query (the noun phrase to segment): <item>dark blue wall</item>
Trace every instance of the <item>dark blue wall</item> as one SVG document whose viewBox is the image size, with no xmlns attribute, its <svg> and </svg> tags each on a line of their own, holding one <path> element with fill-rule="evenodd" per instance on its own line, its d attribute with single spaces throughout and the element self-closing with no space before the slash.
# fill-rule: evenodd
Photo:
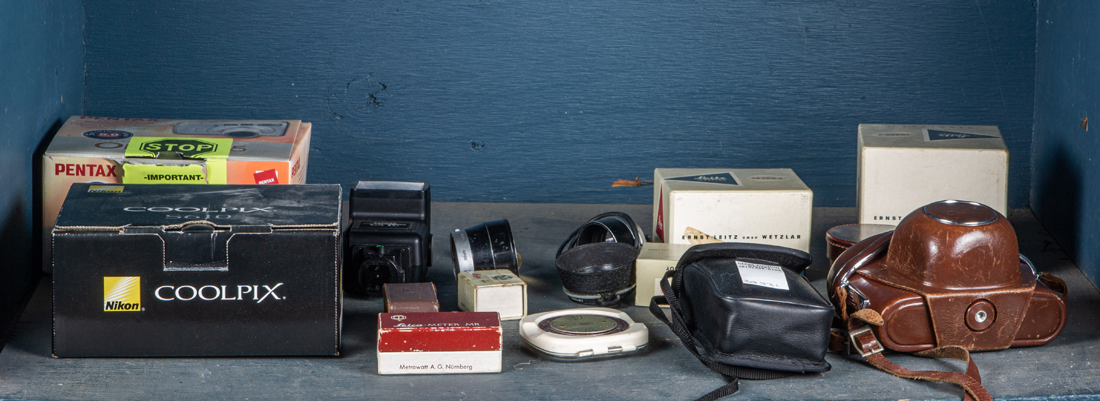
<svg viewBox="0 0 1100 401">
<path fill-rule="evenodd" d="M 1036 76 L 1035 134 L 1033 148 L 1033 179 L 1031 199 L 1033 209 L 1050 232 L 1075 260 L 1078 265 L 1094 283 L 1100 283 L 1100 3 L 1092 1 L 1040 1 L 1038 9 Z M 1091 120 L 1088 130 L 1080 125 L 1089 116 Z"/>
<path fill-rule="evenodd" d="M 182 1 L 142 3 L 100 1 L 87 3 L 87 114 L 104 116 L 182 118 L 297 118 L 315 122 L 309 181 L 347 184 L 357 179 L 429 180 L 437 201 L 651 203 L 650 189 L 610 189 L 615 178 L 651 177 L 654 167 L 793 167 L 816 193 L 817 206 L 855 206 L 855 128 L 860 122 L 1000 125 L 1011 152 L 1010 207 L 1027 203 L 1033 108 L 1035 10 L 1032 1 L 745 1 L 661 2 L 639 1 L 563 1 L 423 2 L 343 0 L 282 2 Z"/>
<path fill-rule="evenodd" d="M 40 223 L 32 217 L 37 205 L 35 194 L 37 182 L 34 172 L 38 163 L 34 156 L 47 136 L 68 116 L 82 113 L 84 96 L 82 27 L 84 22 L 84 8 L 81 0 L 50 0 L 46 1 L 0 1 L 0 348 L 25 301 L 36 284 L 40 264 L 36 261 L 38 237 L 31 236 Z"/>
</svg>

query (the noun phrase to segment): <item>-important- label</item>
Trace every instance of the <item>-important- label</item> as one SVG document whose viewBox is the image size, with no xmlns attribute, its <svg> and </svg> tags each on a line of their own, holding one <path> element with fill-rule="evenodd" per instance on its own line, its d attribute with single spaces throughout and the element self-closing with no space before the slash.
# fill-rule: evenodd
<svg viewBox="0 0 1100 401">
<path fill-rule="evenodd" d="M 742 280 L 743 284 L 759 286 L 776 289 L 789 290 L 787 280 L 781 267 L 772 265 L 767 265 L 737 261 L 736 262 L 737 267 Z"/>
</svg>

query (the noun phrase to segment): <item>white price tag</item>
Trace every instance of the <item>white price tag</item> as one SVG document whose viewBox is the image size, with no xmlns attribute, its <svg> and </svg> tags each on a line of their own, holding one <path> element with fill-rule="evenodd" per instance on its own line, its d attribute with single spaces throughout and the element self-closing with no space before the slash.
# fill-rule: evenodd
<svg viewBox="0 0 1100 401">
<path fill-rule="evenodd" d="M 790 290 L 785 275 L 780 266 L 767 265 L 735 261 L 743 283 L 746 284 L 784 290 Z"/>
</svg>

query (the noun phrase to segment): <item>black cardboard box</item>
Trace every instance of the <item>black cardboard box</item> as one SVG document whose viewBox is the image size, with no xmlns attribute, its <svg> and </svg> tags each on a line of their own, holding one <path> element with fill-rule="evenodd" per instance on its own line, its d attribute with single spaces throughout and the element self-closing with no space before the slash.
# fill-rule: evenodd
<svg viewBox="0 0 1100 401">
<path fill-rule="evenodd" d="M 53 231 L 53 354 L 58 357 L 209 356 L 284 355 L 339 355 L 342 300 L 340 273 L 341 190 L 339 185 L 203 186 L 183 185 L 73 184 Z"/>
</svg>

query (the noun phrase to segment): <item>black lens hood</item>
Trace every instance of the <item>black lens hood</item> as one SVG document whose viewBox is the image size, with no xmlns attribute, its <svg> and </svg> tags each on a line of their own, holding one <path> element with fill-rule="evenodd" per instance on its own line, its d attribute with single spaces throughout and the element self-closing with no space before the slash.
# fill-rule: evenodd
<svg viewBox="0 0 1100 401">
<path fill-rule="evenodd" d="M 635 262 L 639 251 L 634 246 L 620 243 L 601 242 L 577 246 L 564 252 L 556 259 L 555 263 L 565 291 L 572 301 L 583 304 L 614 307 L 622 303 L 635 287 Z"/>
<path fill-rule="evenodd" d="M 620 212 L 605 212 L 590 219 L 584 224 L 572 232 L 568 238 L 558 249 L 555 257 L 559 256 L 565 251 L 581 245 L 606 242 L 627 244 L 639 249 L 645 242 L 645 236 L 642 230 L 628 214 Z"/>
</svg>

